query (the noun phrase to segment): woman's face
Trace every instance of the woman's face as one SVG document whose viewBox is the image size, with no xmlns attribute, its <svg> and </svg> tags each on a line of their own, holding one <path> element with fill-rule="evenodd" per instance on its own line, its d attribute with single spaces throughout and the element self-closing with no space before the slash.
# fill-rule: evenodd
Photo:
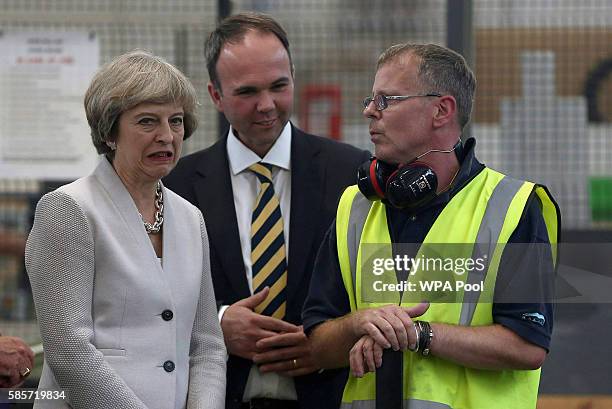
<svg viewBox="0 0 612 409">
<path fill-rule="evenodd" d="M 123 180 L 128 180 L 134 183 L 154 182 L 169 174 L 180 157 L 184 133 L 184 112 L 182 106 L 171 103 L 162 104 L 142 103 L 122 113 L 119 118 L 115 156 L 112 165 Z"/>
</svg>

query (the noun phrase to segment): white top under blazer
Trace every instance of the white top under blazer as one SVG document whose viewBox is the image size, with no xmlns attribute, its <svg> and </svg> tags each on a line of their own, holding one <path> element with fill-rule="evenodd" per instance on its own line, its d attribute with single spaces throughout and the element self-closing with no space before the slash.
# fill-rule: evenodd
<svg viewBox="0 0 612 409">
<path fill-rule="evenodd" d="M 47 390 L 65 390 L 68 398 L 63 404 L 56 401 L 37 401 L 35 408 L 137 409 L 224 408 L 226 352 L 218 320 L 210 272 L 208 238 L 200 210 L 164 187 L 163 260 L 158 260 L 134 202 L 108 160 L 104 157 L 93 173 L 45 195 L 38 203 L 33 227 L 27 242 L 26 262 L 45 351 L 45 360 L 39 388 Z"/>
</svg>

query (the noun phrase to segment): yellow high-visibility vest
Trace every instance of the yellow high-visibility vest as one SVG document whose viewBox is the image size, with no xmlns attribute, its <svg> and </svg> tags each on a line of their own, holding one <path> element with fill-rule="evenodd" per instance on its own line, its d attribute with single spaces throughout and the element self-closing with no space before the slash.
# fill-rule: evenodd
<svg viewBox="0 0 612 409">
<path fill-rule="evenodd" d="M 466 275 L 461 278 L 467 282 L 483 280 L 485 289 L 494 289 L 501 255 L 505 245 L 517 226 L 531 193 L 535 191 L 542 204 L 542 211 L 551 245 L 552 262 L 556 263 L 559 216 L 556 205 L 545 187 L 529 182 L 513 179 L 486 167 L 451 199 L 437 218 L 423 242 L 421 249 L 426 249 L 428 245 L 451 243 L 469 244 L 459 247 L 472 249 L 465 256 L 474 258 L 486 252 L 489 263 L 480 277 Z M 406 351 L 403 355 L 404 408 L 417 409 L 481 409 L 501 408 L 508 409 L 535 408 L 541 370 L 504 370 L 496 371 L 467 368 L 439 358 Z M 343 193 L 337 211 L 336 228 L 338 256 L 343 282 L 349 298 L 351 311 L 386 305 L 392 302 L 368 301 L 368 295 L 363 293 L 366 278 L 362 271 L 362 259 L 366 262 L 363 249 L 370 245 L 376 245 L 388 248 L 387 255 L 391 257 L 391 243 L 384 204 L 379 201 L 370 202 L 361 194 L 356 186 L 351 186 Z M 479 301 L 479 292 L 460 292 L 455 294 L 461 301 L 452 303 L 432 303 L 426 313 L 418 319 L 434 322 L 470 326 L 480 326 L 493 324 L 491 297 Z M 341 409 L 375 409 L 375 373 L 369 373 L 361 378 L 350 376 L 345 387 Z M 416 303 L 401 302 L 399 292 L 394 304 L 409 307 Z M 411 281 L 425 272 L 418 272 Z"/>
</svg>

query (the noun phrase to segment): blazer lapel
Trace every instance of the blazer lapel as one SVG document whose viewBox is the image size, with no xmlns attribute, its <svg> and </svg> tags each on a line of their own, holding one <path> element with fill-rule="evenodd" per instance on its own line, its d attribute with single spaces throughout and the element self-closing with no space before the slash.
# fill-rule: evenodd
<svg viewBox="0 0 612 409">
<path fill-rule="evenodd" d="M 226 147 L 227 135 L 209 149 L 198 165 L 197 172 L 200 177 L 194 181 L 198 205 L 205 216 L 205 221 L 210 240 L 211 252 L 215 252 L 224 272 L 240 299 L 251 296 L 243 262 L 231 181 Z"/>
<path fill-rule="evenodd" d="M 177 248 L 187 236 L 185 232 L 177 222 L 178 217 L 175 203 L 167 192 L 169 190 L 163 185 L 164 201 L 164 220 L 163 231 L 162 254 L 162 268 L 167 272 L 177 272 L 181 270 L 181 266 L 182 260 L 178 259 L 177 254 L 179 254 Z"/>
<path fill-rule="evenodd" d="M 152 245 L 145 230 L 137 208 L 127 189 L 119 178 L 112 166 L 104 156 L 93 174 L 108 194 L 124 224 L 133 238 L 133 242 L 136 244 L 143 261 L 149 262 L 153 269 L 152 271 L 156 271 L 156 277 L 162 281 L 165 281 L 162 270 Z"/>
<path fill-rule="evenodd" d="M 297 290 L 304 276 L 306 263 L 304 261 L 312 250 L 314 236 L 317 226 L 313 221 L 317 219 L 322 200 L 324 175 L 319 156 L 320 148 L 310 143 L 301 131 L 292 126 L 291 167 L 291 211 L 289 249 L 289 256 L 287 298 L 291 299 Z"/>
</svg>

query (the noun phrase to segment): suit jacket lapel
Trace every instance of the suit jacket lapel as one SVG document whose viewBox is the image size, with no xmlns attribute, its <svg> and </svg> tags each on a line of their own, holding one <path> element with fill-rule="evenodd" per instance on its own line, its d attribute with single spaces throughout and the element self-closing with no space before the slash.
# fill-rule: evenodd
<svg viewBox="0 0 612 409">
<path fill-rule="evenodd" d="M 212 146 L 204 160 L 198 165 L 197 171 L 200 177 L 195 180 L 194 190 L 196 194 L 198 204 L 205 216 L 205 222 L 210 238 L 211 252 L 215 252 L 225 274 L 240 298 L 251 296 L 242 259 L 242 253 L 235 209 L 226 147 L 227 135 Z"/>
<path fill-rule="evenodd" d="M 116 173 L 112 166 L 106 158 L 102 158 L 100 163 L 94 172 L 94 175 L 108 194 L 124 224 L 128 230 L 139 252 L 137 257 L 141 257 L 141 262 L 148 262 L 158 279 L 165 283 L 164 276 L 151 242 L 146 233 L 140 216 L 137 208 L 127 189 Z"/>
<path fill-rule="evenodd" d="M 287 298 L 291 300 L 301 282 L 305 272 L 306 263 L 303 261 L 308 259 L 308 255 L 312 250 L 314 236 L 317 226 L 313 221 L 317 219 L 322 200 L 324 175 L 319 156 L 320 148 L 310 143 L 301 131 L 292 126 L 291 167 L 291 211 L 289 249 L 289 259 L 287 293 Z"/>
<path fill-rule="evenodd" d="M 164 219 L 163 232 L 162 255 L 162 265 L 164 270 L 171 273 L 181 271 L 181 265 L 184 261 L 177 258 L 178 253 L 177 249 L 185 238 L 187 234 L 179 223 L 177 223 L 179 209 L 175 208 L 176 203 L 170 195 L 164 185 Z"/>
</svg>

